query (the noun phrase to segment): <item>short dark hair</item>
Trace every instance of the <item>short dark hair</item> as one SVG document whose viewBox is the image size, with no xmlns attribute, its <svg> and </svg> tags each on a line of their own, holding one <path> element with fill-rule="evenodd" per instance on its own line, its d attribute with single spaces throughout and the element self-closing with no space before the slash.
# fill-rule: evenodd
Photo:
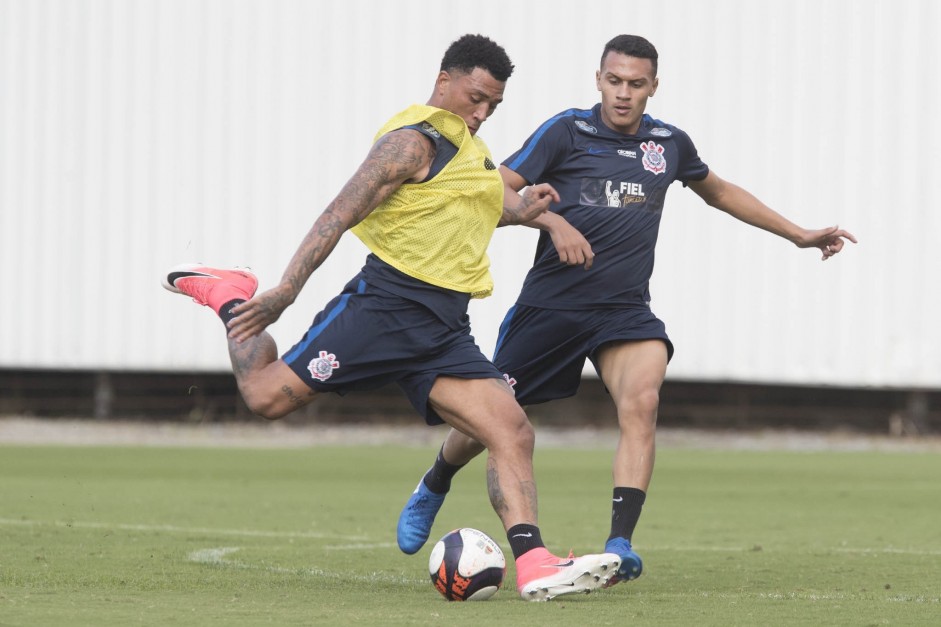
<svg viewBox="0 0 941 627">
<path fill-rule="evenodd" d="M 602 66 L 606 57 L 609 52 L 614 51 L 625 55 L 643 59 L 650 59 L 653 69 L 653 75 L 656 76 L 658 67 L 658 53 L 654 45 L 644 38 L 639 36 L 622 34 L 615 37 L 608 42 L 605 47 L 601 59 Z"/>
<path fill-rule="evenodd" d="M 470 73 L 476 68 L 484 69 L 499 81 L 505 82 L 513 72 L 514 66 L 503 48 L 488 38 L 482 35 L 467 34 L 452 43 L 446 51 L 442 60 L 440 70 L 447 71 L 459 70 L 465 73 Z"/>
</svg>

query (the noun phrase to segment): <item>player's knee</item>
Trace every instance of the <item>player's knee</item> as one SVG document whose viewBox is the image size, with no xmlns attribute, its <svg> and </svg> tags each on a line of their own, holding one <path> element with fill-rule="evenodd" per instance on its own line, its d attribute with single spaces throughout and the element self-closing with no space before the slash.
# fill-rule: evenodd
<svg viewBox="0 0 941 627">
<path fill-rule="evenodd" d="M 289 411 L 269 400 L 254 398 L 250 400 L 246 398 L 246 403 L 251 412 L 258 416 L 267 420 L 272 421 L 279 419 L 285 416 Z"/>
<path fill-rule="evenodd" d="M 243 398 L 249 410 L 254 414 L 271 421 L 282 418 L 296 408 L 295 406 L 287 405 L 281 396 L 257 389 L 249 388 L 247 389 L 243 388 L 242 393 Z"/>
<path fill-rule="evenodd" d="M 506 423 L 509 434 L 506 436 L 509 441 L 515 443 L 516 446 L 528 451 L 533 451 L 535 444 L 535 431 L 524 411 L 520 408 L 518 412 L 515 412 L 512 420 Z"/>
<path fill-rule="evenodd" d="M 619 413 L 622 418 L 644 422 L 655 422 L 660 402 L 659 390 L 653 387 L 650 387 L 633 394 L 630 398 L 619 404 Z"/>
<path fill-rule="evenodd" d="M 535 432 L 524 411 L 517 407 L 518 411 L 514 410 L 494 415 L 480 427 L 478 441 L 493 454 L 507 454 L 516 455 L 521 453 L 531 455 L 535 445 Z"/>
</svg>

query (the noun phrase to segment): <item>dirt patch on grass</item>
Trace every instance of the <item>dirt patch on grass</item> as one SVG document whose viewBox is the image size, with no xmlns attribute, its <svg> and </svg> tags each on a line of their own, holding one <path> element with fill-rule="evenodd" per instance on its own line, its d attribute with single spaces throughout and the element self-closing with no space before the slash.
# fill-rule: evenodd
<svg viewBox="0 0 941 627">
<path fill-rule="evenodd" d="M 188 424 L 176 422 L 121 421 L 97 421 L 89 419 L 40 419 L 24 417 L 0 417 L 0 445 L 60 445 L 93 446 L 122 445 L 188 447 L 297 448 L 320 446 L 357 445 L 396 445 L 421 447 L 438 445 L 446 434 L 446 427 L 387 425 L 302 425 L 274 422 Z M 658 433 L 658 448 L 750 450 L 841 451 L 865 450 L 941 452 L 941 437 L 898 437 L 842 432 L 787 431 L 768 429 L 749 431 L 686 429 L 661 429 Z M 618 435 L 616 429 L 537 427 L 537 447 L 614 448 Z"/>
</svg>

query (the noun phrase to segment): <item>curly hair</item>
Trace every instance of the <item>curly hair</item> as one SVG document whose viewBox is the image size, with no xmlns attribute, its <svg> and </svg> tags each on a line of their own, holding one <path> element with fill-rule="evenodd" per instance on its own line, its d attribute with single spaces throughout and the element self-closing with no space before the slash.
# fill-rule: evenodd
<svg viewBox="0 0 941 627">
<path fill-rule="evenodd" d="M 658 67 L 658 53 L 654 45 L 644 38 L 639 36 L 622 34 L 615 37 L 608 42 L 605 47 L 601 59 L 602 66 L 605 58 L 609 52 L 614 51 L 625 55 L 643 59 L 650 59 L 653 69 L 653 75 L 656 76 Z"/>
<path fill-rule="evenodd" d="M 470 73 L 476 68 L 487 70 L 496 80 L 505 82 L 512 74 L 514 67 L 503 47 L 484 36 L 467 34 L 452 43 L 446 51 L 442 60 L 440 70 L 447 71 L 459 70 L 465 73 Z"/>
</svg>

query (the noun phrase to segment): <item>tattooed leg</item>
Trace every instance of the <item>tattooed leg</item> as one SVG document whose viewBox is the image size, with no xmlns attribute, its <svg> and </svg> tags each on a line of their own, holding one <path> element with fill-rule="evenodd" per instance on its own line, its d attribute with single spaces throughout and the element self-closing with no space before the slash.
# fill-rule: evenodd
<svg viewBox="0 0 941 627">
<path fill-rule="evenodd" d="M 537 502 L 532 460 L 535 438 L 534 432 L 525 414 L 504 382 L 498 379 L 461 379 L 440 375 L 433 386 L 429 401 L 440 416 L 454 428 L 485 447 L 488 451 L 487 472 L 487 487 L 492 506 L 506 529 L 519 524 L 537 525 Z"/>
<path fill-rule="evenodd" d="M 267 419 L 277 419 L 311 402 L 317 395 L 281 360 L 277 356 L 277 347 L 271 335 L 265 332 L 246 341 L 238 342 L 230 339 L 228 343 L 231 363 L 242 396 L 250 410 Z"/>
</svg>

